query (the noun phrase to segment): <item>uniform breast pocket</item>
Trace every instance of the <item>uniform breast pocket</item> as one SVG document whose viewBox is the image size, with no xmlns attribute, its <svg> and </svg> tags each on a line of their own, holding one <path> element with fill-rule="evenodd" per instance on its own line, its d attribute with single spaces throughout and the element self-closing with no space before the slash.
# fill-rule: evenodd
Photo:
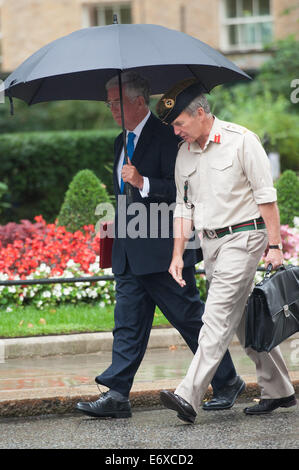
<svg viewBox="0 0 299 470">
<path fill-rule="evenodd" d="M 195 166 L 193 162 L 193 164 L 185 165 L 181 170 L 182 177 L 186 179 L 190 178 L 190 177 L 196 173 L 196 164 Z"/>
<path fill-rule="evenodd" d="M 209 162 L 210 171 L 209 172 L 210 179 L 211 179 L 214 186 L 216 187 L 217 191 L 230 190 L 233 184 L 233 158 L 230 156 L 224 157 L 217 159 L 211 159 Z"/>
<path fill-rule="evenodd" d="M 212 169 L 220 171 L 224 171 L 227 169 L 231 168 L 233 164 L 233 160 L 232 157 L 228 156 L 229 157 L 224 157 L 217 159 L 211 159 L 209 162 Z"/>
</svg>

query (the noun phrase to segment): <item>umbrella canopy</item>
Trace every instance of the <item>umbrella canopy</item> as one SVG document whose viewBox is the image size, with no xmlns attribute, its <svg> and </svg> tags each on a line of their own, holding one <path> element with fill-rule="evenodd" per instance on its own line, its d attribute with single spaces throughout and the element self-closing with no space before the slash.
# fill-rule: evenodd
<svg viewBox="0 0 299 470">
<path fill-rule="evenodd" d="M 197 78 L 207 92 L 217 85 L 232 81 L 251 78 L 217 51 L 201 41 L 181 32 L 156 25 L 146 24 L 114 24 L 107 26 L 85 28 L 58 39 L 41 48 L 24 62 L 6 79 L 4 84 L 6 96 L 19 98 L 31 105 L 36 103 L 57 100 L 106 100 L 105 83 L 119 71 L 135 70 L 150 82 L 152 94 L 165 93 L 175 82 L 188 78 Z"/>
</svg>

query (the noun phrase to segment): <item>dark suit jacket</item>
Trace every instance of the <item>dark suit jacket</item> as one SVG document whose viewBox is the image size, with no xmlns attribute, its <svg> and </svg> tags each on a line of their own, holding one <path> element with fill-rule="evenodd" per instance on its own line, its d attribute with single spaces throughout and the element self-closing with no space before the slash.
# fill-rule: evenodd
<svg viewBox="0 0 299 470">
<path fill-rule="evenodd" d="M 124 197 L 120 197 L 120 190 L 117 175 L 117 167 L 123 144 L 123 133 L 116 138 L 114 149 L 115 157 L 113 177 L 114 181 L 114 189 L 117 203 L 115 219 L 115 237 L 112 254 L 112 269 L 115 274 L 122 274 L 125 269 L 127 257 L 131 269 L 134 274 L 140 275 L 167 271 L 171 262 L 173 246 L 173 212 L 176 195 L 174 176 L 175 162 L 178 150 L 178 139 L 174 134 L 171 127 L 165 125 L 157 118 L 152 113 L 141 133 L 131 161 L 141 175 L 149 177 L 150 190 L 149 197 L 142 198 L 138 189 L 133 187 L 134 202 L 127 207 L 123 203 Z M 185 266 L 191 266 L 202 259 L 200 249 L 185 250 L 184 260 Z M 159 210 L 160 203 L 160 216 L 156 217 Z M 132 231 L 135 238 L 129 236 Z"/>
</svg>

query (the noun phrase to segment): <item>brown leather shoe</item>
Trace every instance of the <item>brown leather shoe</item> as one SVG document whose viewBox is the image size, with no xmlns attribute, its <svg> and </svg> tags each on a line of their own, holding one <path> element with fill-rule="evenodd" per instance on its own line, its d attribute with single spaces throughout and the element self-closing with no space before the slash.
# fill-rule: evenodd
<svg viewBox="0 0 299 470">
<path fill-rule="evenodd" d="M 190 423 L 194 423 L 196 417 L 196 413 L 192 406 L 180 396 L 167 390 L 160 391 L 160 398 L 163 405 L 168 408 L 178 412 L 177 416 L 182 420 Z"/>
<path fill-rule="evenodd" d="M 252 415 L 266 414 L 271 412 L 280 407 L 287 408 L 296 405 L 297 401 L 294 393 L 292 396 L 275 399 L 261 399 L 258 404 L 251 407 L 248 407 L 243 410 L 245 414 Z"/>
</svg>

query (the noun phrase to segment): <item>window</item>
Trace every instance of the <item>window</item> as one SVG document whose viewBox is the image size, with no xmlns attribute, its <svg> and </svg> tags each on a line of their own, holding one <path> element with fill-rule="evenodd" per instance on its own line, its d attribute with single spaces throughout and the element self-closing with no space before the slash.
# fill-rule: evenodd
<svg viewBox="0 0 299 470">
<path fill-rule="evenodd" d="M 117 14 L 118 23 L 127 24 L 132 23 L 131 5 L 127 3 L 109 3 L 105 4 L 96 4 L 84 5 L 83 14 L 83 27 L 96 26 L 101 26 L 108 25 L 113 23 L 113 15 Z"/>
<path fill-rule="evenodd" d="M 222 35 L 222 49 L 229 51 L 240 50 L 259 49 L 263 48 L 264 44 L 270 42 L 273 37 L 273 19 L 271 15 L 271 0 L 223 0 L 222 7 L 223 28 Z"/>
</svg>

